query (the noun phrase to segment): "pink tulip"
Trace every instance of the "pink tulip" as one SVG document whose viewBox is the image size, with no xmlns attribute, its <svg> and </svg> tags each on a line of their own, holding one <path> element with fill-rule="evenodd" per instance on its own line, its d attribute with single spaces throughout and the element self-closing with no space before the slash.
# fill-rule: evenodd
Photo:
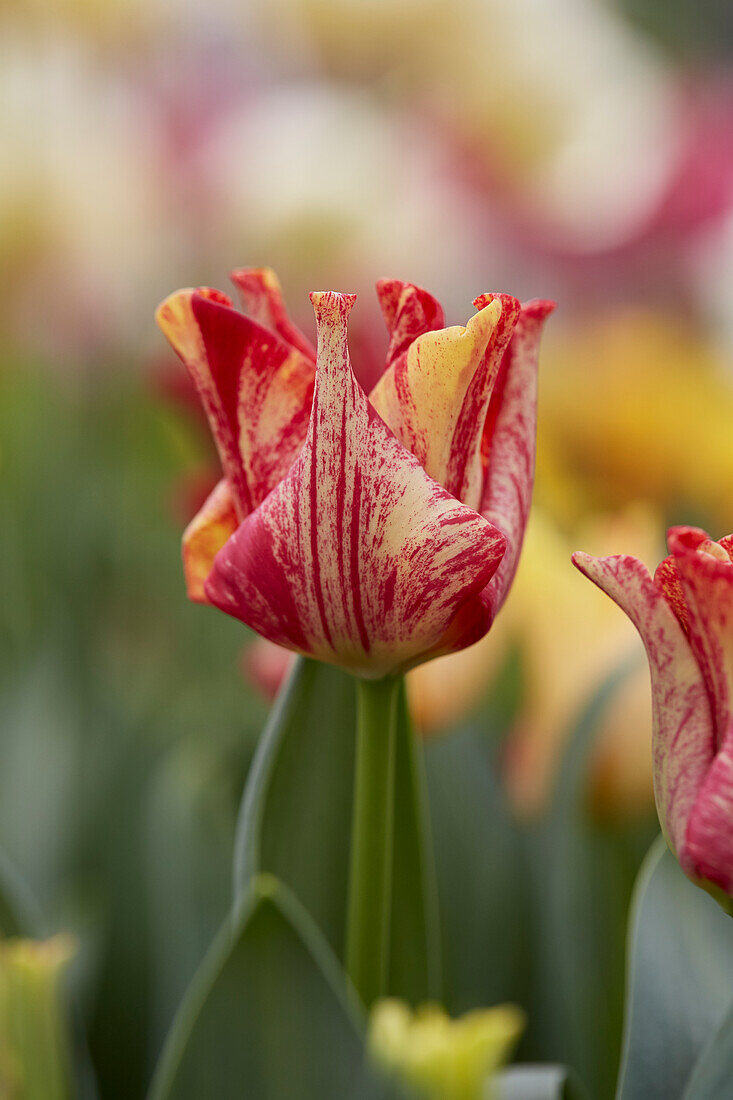
<svg viewBox="0 0 733 1100">
<path fill-rule="evenodd" d="M 629 556 L 595 559 L 581 552 L 574 555 L 573 562 L 626 612 L 640 632 L 646 648 L 651 671 L 653 702 L 653 763 L 656 802 L 662 829 L 685 874 L 724 901 L 733 896 L 733 535 L 715 542 L 702 530 L 679 526 L 668 531 L 669 556 L 659 566 L 653 579 L 643 563 Z"/>
</svg>

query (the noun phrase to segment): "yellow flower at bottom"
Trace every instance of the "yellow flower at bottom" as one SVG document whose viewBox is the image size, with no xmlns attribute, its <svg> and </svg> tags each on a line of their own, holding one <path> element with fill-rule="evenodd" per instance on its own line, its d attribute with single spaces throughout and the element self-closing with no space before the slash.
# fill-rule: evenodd
<svg viewBox="0 0 733 1100">
<path fill-rule="evenodd" d="M 452 1020 L 439 1005 L 426 1004 L 414 1011 L 397 999 L 383 999 L 375 1005 L 371 1015 L 369 1045 L 373 1058 L 427 1100 L 483 1100 L 487 1080 L 507 1060 L 524 1027 L 524 1015 L 517 1007 L 510 1005 L 472 1011 Z"/>
<path fill-rule="evenodd" d="M 70 1063 L 67 1031 L 61 1003 L 60 990 L 62 974 L 73 953 L 72 943 L 67 936 L 56 936 L 43 942 L 12 938 L 0 941 L 0 1096 L 5 1100 L 66 1100 L 69 1096 Z"/>
</svg>

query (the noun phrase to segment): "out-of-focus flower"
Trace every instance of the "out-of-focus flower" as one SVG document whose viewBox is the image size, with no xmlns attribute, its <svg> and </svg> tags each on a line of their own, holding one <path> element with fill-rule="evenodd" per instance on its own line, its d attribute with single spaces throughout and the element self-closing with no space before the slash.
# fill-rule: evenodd
<svg viewBox="0 0 733 1100">
<path fill-rule="evenodd" d="M 399 1000 L 385 999 L 377 1003 L 372 1010 L 369 1035 L 369 1047 L 374 1060 L 427 1100 L 484 1100 L 494 1094 L 489 1090 L 491 1076 L 508 1060 L 525 1024 L 523 1013 L 516 1007 L 509 1005 L 471 1011 L 453 1020 L 438 1005 L 425 1005 L 415 1011 Z"/>
<path fill-rule="evenodd" d="M 487 631 L 511 584 L 521 547 L 533 480 L 537 351 L 542 325 L 553 304 L 539 301 L 522 306 L 508 295 L 484 295 L 474 301 L 478 312 L 465 327 L 443 328 L 443 311 L 435 299 L 415 285 L 383 279 L 377 289 L 390 336 L 386 368 L 369 401 L 351 372 L 345 326 L 355 296 L 321 292 L 312 294 L 318 328 L 318 354 L 287 316 L 276 279 L 270 271 L 252 270 L 233 273 L 249 317 L 239 312 L 224 295 L 212 290 L 180 291 L 158 310 L 159 323 L 194 378 L 214 434 L 225 475 L 183 537 L 189 595 L 227 611 L 276 644 L 347 668 L 364 677 L 378 677 L 471 644 Z"/>
<path fill-rule="evenodd" d="M 419 727 L 428 735 L 452 726 L 489 695 L 509 652 L 518 653 L 522 694 L 505 749 L 505 778 L 515 807 L 523 816 L 536 814 L 545 806 L 567 739 L 580 715 L 614 669 L 633 662 L 636 645 L 610 606 L 603 606 L 568 566 L 573 543 L 548 517 L 535 507 L 529 522 L 523 555 L 507 605 L 489 637 L 462 653 L 440 659 L 427 669 L 415 669 L 407 679 L 411 710 Z M 651 765 L 647 730 L 651 708 L 648 679 L 639 646 L 639 667 L 630 667 L 600 715 L 591 767 L 590 794 L 595 812 L 613 816 L 644 813 L 651 806 Z M 657 518 L 648 507 L 636 506 L 619 515 L 587 522 L 582 537 L 595 548 L 606 549 L 624 539 L 642 556 L 652 558 L 657 555 Z"/>
<path fill-rule="evenodd" d="M 613 510 L 640 497 L 658 501 L 672 517 L 690 509 L 699 521 L 726 523 L 733 511 L 733 441 L 729 427 L 733 420 L 733 386 L 713 348 L 684 319 L 641 310 L 612 312 L 577 330 L 567 330 L 547 349 L 547 369 L 543 372 L 542 415 L 539 431 L 537 487 L 538 501 L 570 526 L 593 509 Z M 684 424 L 685 447 L 680 447 L 680 427 Z"/>
<path fill-rule="evenodd" d="M 383 103 L 362 89 L 303 79 L 258 90 L 210 121 L 194 160 L 206 187 L 203 209 L 212 235 L 211 249 L 218 257 L 235 251 L 256 258 L 266 257 L 280 275 L 289 294 L 305 295 L 313 269 L 319 271 L 325 285 L 339 285 L 345 278 L 359 295 L 366 295 L 382 272 L 408 270 L 415 281 L 434 288 L 449 310 L 461 309 L 471 287 L 485 284 L 487 269 L 496 282 L 505 260 L 476 238 L 485 201 L 456 171 L 456 158 L 437 133 L 398 103 Z M 373 326 L 378 314 L 359 298 Z M 257 149 L 257 171 L 252 170 L 252 149 Z M 200 230 L 198 206 L 193 223 Z"/>
<path fill-rule="evenodd" d="M 668 530 L 669 556 L 659 565 L 653 578 L 641 561 L 625 555 L 598 559 L 581 552 L 572 557 L 578 569 L 608 594 L 628 614 L 644 641 L 650 665 L 654 713 L 653 754 L 655 794 L 660 821 L 666 838 L 687 876 L 723 900 L 730 909 L 733 896 L 733 653 L 733 535 L 716 542 L 699 528 L 678 527 Z"/>
<path fill-rule="evenodd" d="M 635 234 L 658 206 L 677 167 L 686 138 L 675 77 L 667 60 L 605 5 L 579 0 L 557 0 L 551 5 L 522 0 L 507 5 L 495 0 L 433 0 L 419 5 L 350 0 L 272 0 L 258 6 L 278 48 L 289 33 L 301 57 L 342 76 L 360 79 L 367 73 L 392 76 L 385 90 L 396 89 L 401 103 L 412 102 L 423 117 L 433 118 L 453 147 L 462 150 L 480 184 L 517 217 L 531 224 L 534 237 L 541 233 L 546 242 L 579 252 L 610 246 Z"/>
<path fill-rule="evenodd" d="M 61 1002 L 60 985 L 62 974 L 73 953 L 72 945 L 66 937 L 58 936 L 39 942 L 20 939 L 0 940 L 0 1095 L 10 1100 L 65 1100 L 70 1096 L 70 1070 L 67 1027 Z"/>
</svg>

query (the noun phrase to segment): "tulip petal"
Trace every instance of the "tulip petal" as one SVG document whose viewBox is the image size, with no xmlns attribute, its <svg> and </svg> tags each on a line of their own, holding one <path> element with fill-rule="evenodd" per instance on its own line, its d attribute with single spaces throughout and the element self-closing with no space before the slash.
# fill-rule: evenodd
<svg viewBox="0 0 733 1100">
<path fill-rule="evenodd" d="M 274 643 L 348 668 L 360 676 L 376 678 L 417 664 L 444 636 L 456 618 L 482 614 L 481 591 L 494 572 L 503 553 L 504 539 L 483 518 L 454 498 L 427 475 L 417 460 L 398 442 L 372 408 L 351 371 L 346 341 L 346 321 L 354 296 L 320 293 L 312 295 L 318 326 L 318 373 L 306 445 L 286 477 L 242 524 L 217 557 L 205 588 L 210 602 L 238 618 Z"/>
<path fill-rule="evenodd" d="M 186 365 L 199 391 L 219 452 L 224 472 L 230 482 L 238 515 L 241 519 L 252 511 L 285 474 L 301 449 L 306 435 L 314 381 L 314 364 L 294 347 L 234 308 L 225 296 L 206 291 L 182 291 L 165 301 L 158 311 L 159 324 Z"/>
<path fill-rule="evenodd" d="M 484 596 L 492 618 L 498 613 L 509 591 L 517 568 L 528 517 L 533 486 L 536 442 L 537 370 L 539 343 L 545 320 L 555 307 L 555 303 L 547 300 L 534 300 L 523 304 L 493 390 L 484 429 L 482 448 L 486 470 L 480 512 L 506 537 L 507 551 Z M 479 309 L 484 299 L 478 298 L 474 303 Z"/>
<path fill-rule="evenodd" d="M 481 462 L 481 434 L 492 387 L 502 356 L 492 354 L 493 338 L 502 315 L 502 302 L 493 299 L 463 327 L 457 326 L 424 333 L 410 344 L 405 355 L 394 360 L 370 394 L 372 404 L 403 445 L 415 455 L 429 475 L 469 506 L 479 508 L 483 473 Z"/>
<path fill-rule="evenodd" d="M 580 571 L 611 597 L 633 622 L 642 637 L 650 664 L 654 716 L 653 759 L 655 794 L 660 821 L 667 840 L 687 874 L 693 874 L 692 858 L 686 843 L 687 824 L 716 753 L 712 716 L 703 678 L 682 627 L 644 564 L 631 556 L 620 556 L 597 559 L 583 553 L 575 553 L 572 560 Z"/>
<path fill-rule="evenodd" d="M 391 339 L 386 360 L 386 370 L 406 353 L 411 343 L 423 333 L 444 327 L 444 316 L 442 306 L 429 292 L 413 284 L 394 279 L 380 279 L 375 286 L 383 315 Z"/>
<path fill-rule="evenodd" d="M 697 528 L 677 527 L 669 530 L 668 542 L 676 567 L 687 612 L 686 626 L 690 644 L 705 679 L 714 715 L 719 746 L 728 730 L 733 714 L 733 564 L 725 547 L 712 541 L 705 532 Z"/>
<path fill-rule="evenodd" d="M 312 344 L 289 318 L 282 294 L 281 286 L 277 277 L 271 268 L 253 269 L 242 268 L 233 270 L 230 274 L 230 278 L 237 288 L 245 311 L 257 323 L 273 331 L 286 343 L 297 349 L 315 364 L 316 352 Z"/>
<path fill-rule="evenodd" d="M 238 527 L 238 519 L 228 479 L 222 478 L 184 532 L 182 543 L 183 565 L 188 597 L 194 602 L 208 603 L 204 589 L 204 584 L 211 570 L 215 557 Z"/>
<path fill-rule="evenodd" d="M 721 888 L 726 895 L 733 898 L 733 722 L 726 731 L 723 742 L 707 775 L 691 814 L 686 835 L 686 844 L 694 876 L 701 880 L 707 880 Z"/>
<path fill-rule="evenodd" d="M 228 297 L 213 289 L 203 287 L 196 289 L 185 289 L 172 294 L 157 308 L 156 321 L 173 348 L 185 365 L 195 385 L 211 427 L 224 472 L 232 484 L 235 504 L 240 515 L 244 515 L 249 509 L 249 497 L 238 448 L 236 407 L 238 378 L 234 368 L 216 375 L 209 361 L 207 348 L 194 311 L 194 302 L 198 300 L 211 300 L 228 309 L 232 304 Z"/>
</svg>

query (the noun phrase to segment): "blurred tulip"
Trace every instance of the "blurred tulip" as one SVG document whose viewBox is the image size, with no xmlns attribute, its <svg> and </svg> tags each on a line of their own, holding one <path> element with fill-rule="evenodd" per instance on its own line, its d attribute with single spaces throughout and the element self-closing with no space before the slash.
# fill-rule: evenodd
<svg viewBox="0 0 733 1100">
<path fill-rule="evenodd" d="M 233 253 L 266 258 L 279 273 L 294 303 L 305 297 L 313 270 L 319 271 L 324 286 L 348 283 L 360 296 L 360 306 L 373 328 L 377 314 L 365 297 L 382 271 L 410 271 L 414 281 L 436 288 L 448 308 L 458 311 L 474 286 L 485 285 L 487 269 L 495 282 L 504 270 L 504 257 L 487 248 L 485 236 L 478 240 L 477 227 L 482 223 L 484 200 L 456 171 L 456 158 L 433 127 L 420 121 L 400 103 L 379 101 L 365 89 L 305 79 L 259 88 L 211 121 L 197 149 L 195 164 L 205 182 L 205 202 L 193 207 L 189 221 L 200 232 L 202 209 L 211 233 L 211 252 L 218 257 Z M 257 149 L 256 171 L 252 161 L 252 149 Z"/>
<path fill-rule="evenodd" d="M 58 936 L 43 942 L 14 939 L 0 940 L 0 1096 L 12 1100 L 67 1100 L 71 1097 L 69 1037 L 61 1003 L 60 984 L 63 971 L 72 955 L 71 943 L 64 937 Z"/>
<path fill-rule="evenodd" d="M 273 48 L 281 50 L 289 35 L 291 51 L 301 62 L 351 80 L 389 75 L 386 92 L 440 126 L 446 143 L 468 155 L 482 186 L 513 215 L 532 224 L 534 236 L 578 252 L 607 246 L 631 236 L 657 206 L 676 167 L 687 132 L 681 125 L 676 83 L 667 60 L 604 5 L 578 0 L 558 0 L 550 6 L 522 0 L 506 5 L 494 0 L 429 0 L 425 3 L 368 3 L 364 0 L 271 0 L 257 5 L 265 28 L 272 28 Z"/>
<path fill-rule="evenodd" d="M 414 1011 L 401 1001 L 386 999 L 376 1003 L 371 1014 L 369 1045 L 373 1059 L 427 1100 L 485 1100 L 493 1094 L 490 1090 L 490 1078 L 508 1059 L 524 1027 L 524 1016 L 519 1009 L 509 1005 L 488 1009 L 474 1010 L 453 1020 L 438 1005 L 425 1005 Z"/>
<path fill-rule="evenodd" d="M 538 446 L 537 494 L 539 502 L 571 526 L 590 510 L 601 508 L 614 510 L 632 500 L 646 498 L 659 502 L 672 517 L 692 508 L 701 521 L 723 524 L 733 511 L 733 444 L 729 427 L 733 419 L 733 385 L 711 346 L 682 318 L 637 309 L 610 313 L 576 330 L 565 331 L 548 350 L 548 367 L 543 373 L 542 409 Z M 680 447 L 680 427 L 684 423 L 685 447 Z"/>
<path fill-rule="evenodd" d="M 428 735 L 453 726 L 488 696 L 509 653 L 517 651 L 520 663 L 521 696 L 505 749 L 505 778 L 515 807 L 521 815 L 534 815 L 544 808 L 568 737 L 581 712 L 614 669 L 633 658 L 635 644 L 609 610 L 595 603 L 568 565 L 573 543 L 535 506 L 529 522 L 523 555 L 509 600 L 491 635 L 470 649 L 432 664 L 429 669 L 415 669 L 407 679 L 411 710 L 419 727 Z M 651 703 L 646 671 L 641 660 L 617 688 L 599 720 L 590 778 L 592 803 L 597 813 L 614 816 L 645 813 L 651 805 L 651 769 L 648 744 L 641 731 L 648 727 Z M 645 557 L 656 553 L 656 516 L 641 505 L 622 514 L 587 524 L 585 535 L 592 545 L 606 548 L 625 536 Z"/>
<path fill-rule="evenodd" d="M 733 662 L 733 535 L 715 543 L 699 528 L 677 527 L 668 532 L 669 555 L 658 568 L 653 578 L 643 563 L 629 556 L 594 558 L 579 552 L 572 557 L 579 570 L 608 594 L 630 617 L 645 643 L 651 672 L 654 716 L 653 751 L 655 795 L 661 825 L 667 840 L 686 874 L 733 909 Z"/>
<path fill-rule="evenodd" d="M 277 281 L 271 271 L 243 270 L 232 275 L 250 317 L 238 312 L 224 295 L 212 290 L 180 291 L 161 305 L 157 319 L 195 381 L 212 427 L 225 475 L 184 535 L 184 561 L 190 597 L 222 608 L 279 645 L 348 668 L 365 678 L 376 678 L 470 644 L 487 631 L 511 584 L 521 547 L 533 480 L 537 351 L 542 324 L 553 305 L 544 301 L 521 304 L 507 295 L 483 295 L 474 302 L 478 311 L 465 328 L 443 328 L 443 311 L 434 298 L 412 284 L 383 279 L 377 288 L 390 339 L 386 368 L 369 401 L 351 372 L 345 324 L 355 296 L 321 292 L 312 295 L 318 326 L 318 354 L 288 318 Z"/>
</svg>

